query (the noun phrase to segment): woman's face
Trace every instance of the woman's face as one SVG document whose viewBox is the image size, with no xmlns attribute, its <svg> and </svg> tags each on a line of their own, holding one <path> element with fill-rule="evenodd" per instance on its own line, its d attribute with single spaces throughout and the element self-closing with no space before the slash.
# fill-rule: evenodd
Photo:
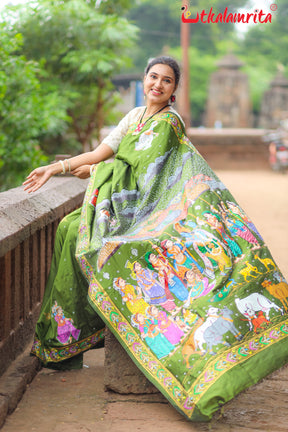
<svg viewBox="0 0 288 432">
<path fill-rule="evenodd" d="M 157 310 L 156 306 L 152 306 L 152 313 L 155 317 L 156 316 L 159 314 L 158 308 Z"/>
<path fill-rule="evenodd" d="M 145 320 L 145 319 L 144 315 L 143 315 L 139 313 L 137 316 L 138 322 L 141 324 L 143 324 Z"/>
<path fill-rule="evenodd" d="M 176 89 L 175 77 L 173 69 L 169 66 L 164 64 L 157 64 L 151 67 L 144 79 L 144 92 L 147 98 L 147 102 L 155 104 L 168 104 L 169 100 L 173 93 Z"/>
<path fill-rule="evenodd" d="M 120 277 L 118 281 L 119 287 L 125 287 L 125 280 L 121 278 Z"/>
<path fill-rule="evenodd" d="M 166 244 L 166 248 L 168 249 L 173 247 L 173 242 L 171 240 L 167 240 Z"/>
<path fill-rule="evenodd" d="M 158 309 L 154 306 L 152 306 L 151 311 L 151 315 L 157 317 L 159 313 Z"/>
<path fill-rule="evenodd" d="M 208 222 L 214 225 L 215 224 L 217 223 L 217 218 L 211 214 L 207 213 L 206 212 L 205 216 Z"/>
<path fill-rule="evenodd" d="M 134 266 L 134 269 L 136 272 L 141 270 L 142 268 L 140 263 L 136 262 Z"/>
<path fill-rule="evenodd" d="M 188 282 L 193 281 L 194 279 L 194 274 L 192 270 L 188 270 L 186 273 L 186 278 Z"/>
</svg>

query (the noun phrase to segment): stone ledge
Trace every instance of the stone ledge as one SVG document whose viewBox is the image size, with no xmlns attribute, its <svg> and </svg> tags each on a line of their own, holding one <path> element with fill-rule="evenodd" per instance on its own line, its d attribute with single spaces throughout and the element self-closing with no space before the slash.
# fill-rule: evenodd
<svg viewBox="0 0 288 432">
<path fill-rule="evenodd" d="M 218 128 L 198 127 L 199 128 L 193 127 L 189 127 L 191 128 L 187 128 L 187 134 L 189 137 L 196 136 L 211 137 L 209 136 L 225 137 L 229 138 L 234 137 L 243 137 L 247 138 L 252 137 L 258 137 L 262 140 L 263 136 L 267 133 L 272 131 L 268 129 L 252 128 L 222 128 L 216 129 Z"/>
<path fill-rule="evenodd" d="M 0 256 L 4 256 L 9 251 L 28 238 L 38 230 L 57 219 L 63 217 L 63 213 L 68 213 L 82 204 L 84 194 L 87 186 L 87 182 L 71 176 L 63 177 L 58 176 L 51 179 L 39 190 L 34 193 L 29 194 L 25 191 L 23 186 L 9 190 L 0 194 L 0 221 L 1 225 L 0 242 Z"/>
<path fill-rule="evenodd" d="M 267 143 L 262 139 L 269 130 L 241 128 L 236 129 L 226 128 L 219 129 L 207 128 L 187 128 L 187 135 L 193 144 L 208 163 L 212 169 L 230 169 L 234 170 L 261 169 L 270 169 L 269 162 L 269 151 Z"/>
<path fill-rule="evenodd" d="M 14 411 L 26 390 L 27 386 L 33 379 L 40 369 L 40 363 L 38 358 L 30 356 L 30 345 L 22 355 L 17 358 L 10 366 L 0 379 L 0 429 L 5 421 L 6 417 Z"/>
</svg>

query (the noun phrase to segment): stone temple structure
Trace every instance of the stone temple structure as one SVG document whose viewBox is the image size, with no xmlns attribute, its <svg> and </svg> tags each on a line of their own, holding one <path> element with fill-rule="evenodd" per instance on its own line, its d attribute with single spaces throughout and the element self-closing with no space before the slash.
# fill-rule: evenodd
<svg viewBox="0 0 288 432">
<path fill-rule="evenodd" d="M 244 64 L 232 54 L 228 54 L 217 63 L 218 70 L 211 75 L 205 119 L 205 127 L 212 127 L 237 128 L 247 128 L 252 127 L 253 120 L 250 97 L 248 79 L 247 75 L 239 70 Z"/>
<path fill-rule="evenodd" d="M 261 107 L 258 126 L 261 128 L 272 129 L 278 128 L 280 125 L 280 121 L 288 117 L 288 80 L 280 70 L 270 84 L 270 88 L 265 92 L 261 103 Z"/>
</svg>

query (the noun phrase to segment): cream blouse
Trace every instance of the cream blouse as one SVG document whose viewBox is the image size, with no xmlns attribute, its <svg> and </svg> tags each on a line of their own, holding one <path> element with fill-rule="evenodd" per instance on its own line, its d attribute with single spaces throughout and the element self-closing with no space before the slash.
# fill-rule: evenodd
<svg viewBox="0 0 288 432">
<path fill-rule="evenodd" d="M 146 106 L 141 106 L 133 109 L 122 119 L 119 123 L 102 141 L 102 143 L 107 144 L 112 150 L 116 154 L 121 141 L 126 134 L 131 124 L 135 123 L 140 121 L 141 116 Z M 180 119 L 183 123 L 183 121 L 180 116 L 174 108 L 170 107 L 169 111 L 175 113 Z"/>
</svg>

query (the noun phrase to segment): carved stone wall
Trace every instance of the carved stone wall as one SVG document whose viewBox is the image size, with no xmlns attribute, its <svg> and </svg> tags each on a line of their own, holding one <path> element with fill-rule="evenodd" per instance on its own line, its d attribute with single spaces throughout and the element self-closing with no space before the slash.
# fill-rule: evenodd
<svg viewBox="0 0 288 432">
<path fill-rule="evenodd" d="M 259 127 L 269 129 L 279 128 L 281 120 L 288 118 L 288 81 L 280 71 L 279 71 L 272 82 L 270 84 L 270 88 L 265 92 L 262 100 L 259 121 Z"/>
<path fill-rule="evenodd" d="M 36 193 L 29 194 L 23 190 L 23 186 L 0 193 L 0 331 L 0 378 L 14 359 L 21 354 L 31 340 L 35 330 L 35 326 L 38 316 L 52 257 L 54 239 L 58 223 L 68 213 L 81 206 L 86 187 L 88 182 L 70 176 L 55 177 Z"/>
<path fill-rule="evenodd" d="M 243 63 L 238 60 L 234 55 L 230 54 L 222 59 L 218 64 L 218 70 L 211 75 L 210 82 L 205 120 L 205 127 L 248 128 L 252 126 L 253 121 L 248 80 L 248 76 L 239 70 Z"/>
</svg>

